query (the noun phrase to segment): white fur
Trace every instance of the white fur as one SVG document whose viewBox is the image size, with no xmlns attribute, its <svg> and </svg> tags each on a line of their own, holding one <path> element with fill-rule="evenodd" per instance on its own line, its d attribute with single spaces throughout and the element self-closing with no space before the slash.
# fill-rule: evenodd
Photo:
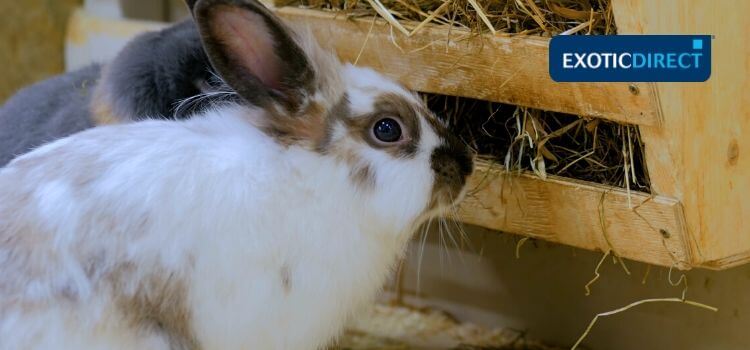
<svg viewBox="0 0 750 350">
<path fill-rule="evenodd" d="M 169 349 L 166 340 L 154 333 L 138 333 L 120 317 L 111 295 L 133 293 L 136 281 L 159 268 L 187 281 L 193 329 L 203 349 L 314 349 L 322 347 L 339 332 L 348 315 L 373 298 L 406 243 L 430 197 L 433 173 L 429 165 L 429 152 L 438 141 L 436 135 L 426 136 L 416 159 L 402 160 L 360 145 L 357 152 L 375 167 L 377 184 L 372 191 L 359 191 L 350 179 L 348 164 L 296 146 L 284 147 L 246 122 L 263 112 L 230 105 L 182 122 L 151 121 L 92 129 L 55 142 L 23 156 L 0 171 L 0 349 Z M 132 285 L 124 285 L 125 291 L 113 291 L 103 276 L 125 263 L 135 266 Z M 290 288 L 285 292 L 281 276 L 284 269 L 290 272 Z M 96 272 L 86 270 L 92 263 Z"/>
</svg>

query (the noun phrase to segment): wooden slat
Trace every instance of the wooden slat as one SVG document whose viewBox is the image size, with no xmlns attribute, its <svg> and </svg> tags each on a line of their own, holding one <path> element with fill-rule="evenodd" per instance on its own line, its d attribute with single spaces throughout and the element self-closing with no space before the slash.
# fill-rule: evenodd
<svg viewBox="0 0 750 350">
<path fill-rule="evenodd" d="M 344 61 L 355 62 L 359 56 L 358 65 L 369 66 L 401 82 L 411 89 L 426 92 L 469 97 L 579 115 L 590 116 L 641 125 L 657 125 L 659 121 L 657 103 L 651 84 L 636 83 L 637 94 L 630 92 L 628 83 L 557 83 L 551 80 L 548 71 L 548 39 L 537 37 L 505 37 L 469 36 L 467 31 L 454 29 L 449 33 L 447 29 L 435 26 L 424 28 L 414 36 L 408 38 L 379 20 L 374 22 L 370 19 L 351 19 L 324 12 L 289 7 L 276 9 L 278 14 L 292 22 L 311 28 L 321 42 L 335 49 Z"/>
<path fill-rule="evenodd" d="M 80 0 L 59 0 L 55 1 L 39 0 L 28 0 L 23 2 L 9 1 L 0 1 L 0 13 L 4 14 L 0 27 L 1 38 L 0 43 L 0 75 L 3 79 L 0 83 L 0 105 L 8 98 L 17 92 L 20 88 L 62 72 L 63 68 L 62 42 L 65 21 Z"/>
<path fill-rule="evenodd" d="M 723 269 L 750 261 L 750 140 L 750 70 L 750 21 L 746 18 L 750 10 L 750 1 L 738 0 L 715 1 L 709 0 L 693 0 L 688 2 L 677 0 L 614 0 L 613 7 L 619 33 L 627 34 L 663 34 L 682 33 L 714 35 L 712 74 L 708 81 L 703 83 L 669 83 L 657 84 L 663 115 L 663 125 L 656 127 L 641 127 L 641 133 L 646 145 L 646 159 L 653 189 L 657 193 L 668 195 L 679 199 L 684 205 L 688 232 L 692 237 L 692 255 L 697 266 L 719 269 Z"/>
<path fill-rule="evenodd" d="M 460 214 L 464 222 L 496 230 L 529 236 L 591 250 L 605 251 L 610 250 L 622 257 L 663 266 L 673 266 L 683 269 L 690 268 L 692 259 L 683 222 L 682 208 L 677 200 L 661 196 L 651 196 L 641 193 L 628 194 L 623 190 L 555 177 L 544 180 L 529 174 L 513 175 L 481 165 L 468 186 L 478 191 L 466 199 L 461 207 Z M 629 199 L 633 208 L 629 208 Z"/>
</svg>

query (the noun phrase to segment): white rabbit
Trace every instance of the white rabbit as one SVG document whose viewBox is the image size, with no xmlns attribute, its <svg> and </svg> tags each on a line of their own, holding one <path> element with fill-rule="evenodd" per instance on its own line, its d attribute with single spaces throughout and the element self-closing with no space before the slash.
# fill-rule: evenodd
<svg viewBox="0 0 750 350">
<path fill-rule="evenodd" d="M 234 101 L 221 103 L 188 120 L 150 121 L 93 128 L 42 146 L 16 159 L 0 171 L 0 349 L 318 349 L 328 344 L 340 331 L 347 317 L 374 298 L 417 225 L 459 201 L 473 164 L 470 152 L 429 112 L 417 96 L 371 70 L 343 64 L 308 37 L 294 32 L 256 0 L 199 0 L 193 10 L 204 46 L 216 71 L 238 94 Z"/>
</svg>

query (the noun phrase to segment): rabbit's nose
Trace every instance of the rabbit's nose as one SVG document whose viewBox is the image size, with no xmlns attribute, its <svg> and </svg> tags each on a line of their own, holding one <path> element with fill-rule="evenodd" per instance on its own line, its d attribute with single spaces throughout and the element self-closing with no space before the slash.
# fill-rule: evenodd
<svg viewBox="0 0 750 350">
<path fill-rule="evenodd" d="M 450 139 L 433 151 L 431 158 L 431 165 L 435 175 L 435 191 L 440 192 L 444 191 L 453 195 L 457 196 L 461 191 L 466 182 L 467 178 L 472 172 L 474 167 L 473 162 L 473 157 L 469 149 L 458 140 Z"/>
</svg>

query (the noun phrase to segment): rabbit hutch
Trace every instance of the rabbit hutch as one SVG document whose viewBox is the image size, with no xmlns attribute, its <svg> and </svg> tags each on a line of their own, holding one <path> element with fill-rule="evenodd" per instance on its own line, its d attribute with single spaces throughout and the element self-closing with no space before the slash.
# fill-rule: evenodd
<svg viewBox="0 0 750 350">
<path fill-rule="evenodd" d="M 343 61 L 374 68 L 417 92 L 478 153 L 478 166 L 470 181 L 470 191 L 454 215 L 462 222 L 500 232 L 601 252 L 614 257 L 683 270 L 699 268 L 722 270 L 750 261 L 750 201 L 750 156 L 750 141 L 741 135 L 750 129 L 750 24 L 743 17 L 750 12 L 750 2 L 615 0 L 346 0 L 269 0 L 266 4 L 287 21 L 310 29 L 324 46 L 333 48 Z M 550 38 L 555 35 L 670 34 L 675 33 L 714 35 L 712 75 L 706 83 L 556 83 L 549 77 L 548 60 Z M 66 28 L 65 61 L 68 69 L 111 58 L 134 34 L 165 27 L 164 16 L 143 20 L 125 19 L 121 8 L 107 7 L 113 1 L 95 0 L 73 13 Z M 188 15 L 179 0 L 158 9 L 176 19 Z M 430 320 L 460 328 L 452 321 L 437 317 Z"/>
</svg>

